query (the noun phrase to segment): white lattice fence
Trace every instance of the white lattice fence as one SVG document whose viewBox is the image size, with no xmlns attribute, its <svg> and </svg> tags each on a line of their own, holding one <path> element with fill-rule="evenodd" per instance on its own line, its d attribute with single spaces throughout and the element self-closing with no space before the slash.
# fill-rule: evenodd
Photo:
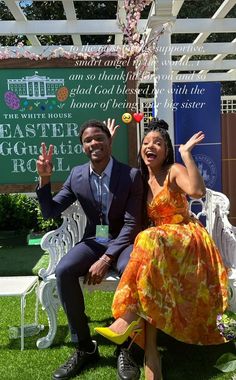
<svg viewBox="0 0 236 380">
<path fill-rule="evenodd" d="M 221 99 L 221 113 L 236 113 L 236 95 L 234 96 L 230 95 L 232 96 L 222 96 Z"/>
</svg>

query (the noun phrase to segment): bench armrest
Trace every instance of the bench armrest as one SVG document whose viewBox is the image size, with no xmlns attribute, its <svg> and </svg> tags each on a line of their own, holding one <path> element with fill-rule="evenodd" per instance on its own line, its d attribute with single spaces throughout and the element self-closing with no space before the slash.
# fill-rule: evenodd
<svg viewBox="0 0 236 380">
<path fill-rule="evenodd" d="M 39 270 L 39 276 L 43 279 L 54 273 L 57 265 L 61 259 L 77 242 L 81 240 L 83 235 L 86 223 L 86 217 L 79 202 L 75 202 L 64 211 L 61 216 L 63 221 L 61 226 L 59 228 L 49 232 L 44 235 L 41 242 L 41 248 L 49 253 L 49 264 L 47 268 L 43 268 Z"/>
<path fill-rule="evenodd" d="M 206 217 L 206 227 L 216 244 L 221 254 L 224 263 L 227 268 L 236 268 L 236 227 L 232 226 L 228 218 L 230 204 L 229 200 L 225 194 L 207 188 L 205 197 L 199 200 L 191 199 L 189 203 L 190 205 L 190 211 L 194 204 L 199 204 L 201 209 L 196 216 L 198 219 L 202 216 Z"/>
</svg>

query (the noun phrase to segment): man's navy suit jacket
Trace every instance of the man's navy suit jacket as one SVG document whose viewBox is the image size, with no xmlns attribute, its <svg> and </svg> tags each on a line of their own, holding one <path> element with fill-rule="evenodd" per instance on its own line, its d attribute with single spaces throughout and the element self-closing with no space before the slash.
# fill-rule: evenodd
<svg viewBox="0 0 236 380">
<path fill-rule="evenodd" d="M 106 253 L 107 254 L 117 258 L 122 251 L 128 246 L 133 243 L 138 232 L 140 232 L 142 224 L 142 207 L 143 187 L 141 175 L 139 170 L 119 162 L 113 158 L 113 164 L 109 187 L 108 201 L 109 241 Z M 71 204 L 77 200 L 79 201 L 87 217 L 87 223 L 82 241 L 95 238 L 96 226 L 100 224 L 99 215 L 99 209 L 91 190 L 89 178 L 89 163 L 85 164 L 74 167 L 62 188 L 56 196 L 52 197 L 50 184 L 36 190 L 42 213 L 44 218 L 52 218 L 58 216 Z"/>
</svg>

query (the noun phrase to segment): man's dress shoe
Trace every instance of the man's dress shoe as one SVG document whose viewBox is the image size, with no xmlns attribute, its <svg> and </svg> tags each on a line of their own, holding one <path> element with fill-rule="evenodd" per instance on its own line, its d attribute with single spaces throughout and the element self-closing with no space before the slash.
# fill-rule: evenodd
<svg viewBox="0 0 236 380">
<path fill-rule="evenodd" d="M 132 357 L 131 353 L 128 349 L 124 348 L 121 348 L 118 356 L 117 365 L 117 379 L 120 380 L 138 380 L 140 377 L 140 371 L 139 367 Z"/>
<path fill-rule="evenodd" d="M 67 362 L 58 368 L 54 373 L 52 379 L 55 380 L 66 380 L 76 376 L 84 366 L 91 363 L 91 362 L 99 359 L 99 355 L 97 342 L 93 340 L 94 346 L 94 351 L 90 353 L 88 352 L 77 349 L 67 361 Z"/>
</svg>

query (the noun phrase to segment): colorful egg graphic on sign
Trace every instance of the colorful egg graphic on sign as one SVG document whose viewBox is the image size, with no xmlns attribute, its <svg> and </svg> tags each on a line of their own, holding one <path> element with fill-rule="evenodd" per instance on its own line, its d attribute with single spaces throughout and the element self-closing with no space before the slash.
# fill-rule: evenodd
<svg viewBox="0 0 236 380">
<path fill-rule="evenodd" d="M 16 110 L 20 108 L 20 100 L 17 95 L 13 92 L 11 91 L 7 91 L 4 95 L 4 99 L 7 106 L 11 109 Z"/>
<path fill-rule="evenodd" d="M 125 124 L 129 124 L 132 120 L 132 115 L 129 113 L 124 113 L 122 116 L 122 120 Z"/>
<path fill-rule="evenodd" d="M 62 102 L 66 100 L 68 98 L 69 92 L 67 88 L 68 87 L 60 87 L 57 91 L 56 96 L 58 100 L 58 101 Z"/>
</svg>

